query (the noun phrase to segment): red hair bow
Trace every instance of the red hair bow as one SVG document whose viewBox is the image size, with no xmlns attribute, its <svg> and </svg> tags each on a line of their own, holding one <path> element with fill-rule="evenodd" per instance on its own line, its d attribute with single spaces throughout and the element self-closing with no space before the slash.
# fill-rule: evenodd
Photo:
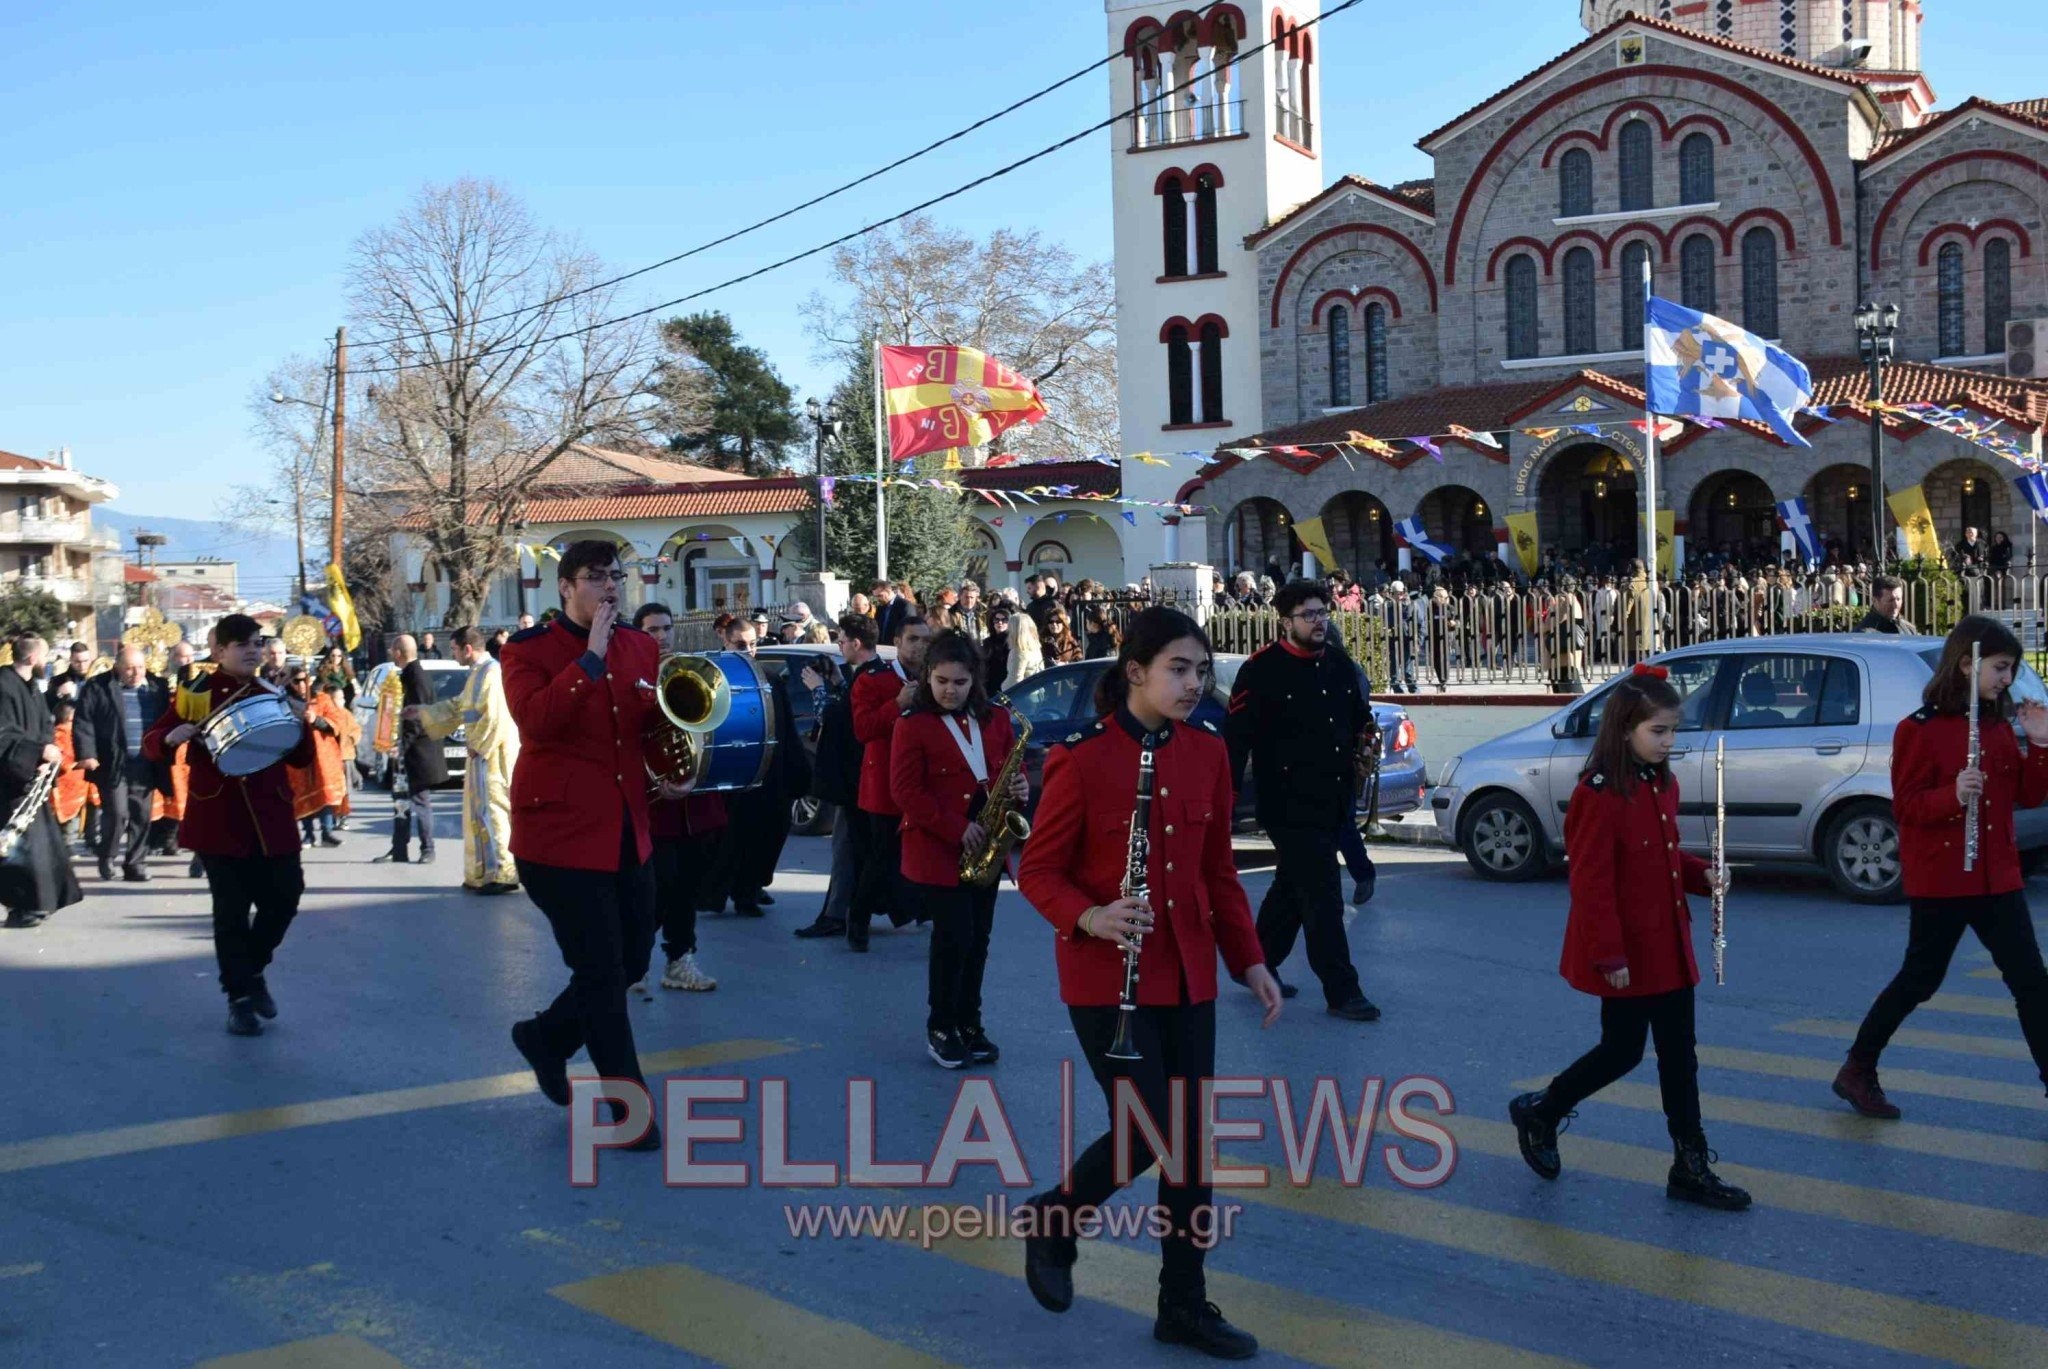
<svg viewBox="0 0 2048 1369">
<path fill-rule="evenodd" d="M 1631 672 L 1633 676 L 1649 677 L 1661 680 L 1668 680 L 1668 668 L 1649 664 L 1639 663 L 1634 665 Z"/>
</svg>

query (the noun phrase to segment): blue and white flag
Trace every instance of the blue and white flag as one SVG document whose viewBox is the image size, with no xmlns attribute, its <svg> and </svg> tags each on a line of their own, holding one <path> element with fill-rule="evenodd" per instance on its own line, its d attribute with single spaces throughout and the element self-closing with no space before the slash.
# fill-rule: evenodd
<svg viewBox="0 0 2048 1369">
<path fill-rule="evenodd" d="M 1776 511 L 1782 527 L 1794 537 L 1803 561 L 1810 565 L 1822 559 L 1816 533 L 1803 497 L 1797 497 L 1777 502 Z"/>
<path fill-rule="evenodd" d="M 1793 427 L 1793 417 L 1811 401 L 1813 387 L 1808 368 L 1794 356 L 1729 322 L 1651 295 L 1646 301 L 1644 341 L 1649 411 L 1654 414 L 1752 420 L 1766 423 L 1785 443 L 1811 446 Z"/>
<path fill-rule="evenodd" d="M 2015 482 L 2025 498 L 2034 517 L 2048 522 L 2048 474 L 2033 472 L 2017 477 Z"/>
<path fill-rule="evenodd" d="M 1434 563 L 1443 563 L 1452 553 L 1452 547 L 1437 543 L 1430 539 L 1419 517 L 1411 517 L 1397 522 L 1396 531 L 1411 547 L 1425 555 Z"/>
</svg>

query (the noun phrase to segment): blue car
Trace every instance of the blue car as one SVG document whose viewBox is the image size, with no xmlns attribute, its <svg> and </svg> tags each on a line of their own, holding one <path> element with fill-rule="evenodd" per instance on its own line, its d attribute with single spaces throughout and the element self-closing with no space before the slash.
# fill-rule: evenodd
<svg viewBox="0 0 2048 1369">
<path fill-rule="evenodd" d="M 1098 717 L 1094 704 L 1096 684 L 1113 661 L 1103 658 L 1054 666 L 1026 679 L 1006 693 L 1011 705 L 1033 728 L 1025 762 L 1035 806 L 1042 780 L 1044 750 Z M 1425 767 L 1417 745 L 1416 730 L 1404 708 L 1376 701 L 1372 706 L 1382 735 L 1381 776 L 1376 816 L 1387 817 L 1419 809 L 1424 801 Z M 1247 658 L 1237 654 L 1217 654 L 1212 691 L 1196 708 L 1192 721 L 1214 723 L 1220 731 L 1237 671 Z M 1234 828 L 1255 828 L 1255 775 L 1248 769 L 1233 817 Z M 1368 819 L 1363 791 L 1358 798 L 1358 817 Z"/>
</svg>

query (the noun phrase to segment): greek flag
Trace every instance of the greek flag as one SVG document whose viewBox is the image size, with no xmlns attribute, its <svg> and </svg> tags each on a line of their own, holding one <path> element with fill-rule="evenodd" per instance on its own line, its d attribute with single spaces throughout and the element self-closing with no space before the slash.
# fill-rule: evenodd
<svg viewBox="0 0 2048 1369">
<path fill-rule="evenodd" d="M 1822 558 L 1813 525 L 1803 498 L 1796 497 L 1777 502 L 1776 509 L 1782 527 L 1794 537 L 1802 558 L 1809 565 L 1816 563 Z"/>
<path fill-rule="evenodd" d="M 1811 401 L 1813 387 L 1807 367 L 1795 357 L 1725 320 L 1650 295 L 1646 302 L 1644 342 L 1649 411 L 1653 414 L 1761 421 L 1789 445 L 1811 446 L 1793 427 L 1793 417 Z"/>
<path fill-rule="evenodd" d="M 1412 548 L 1424 554 L 1434 563 L 1443 563 L 1453 552 L 1449 546 L 1437 543 L 1430 539 L 1418 516 L 1396 522 L 1396 531 Z"/>
<path fill-rule="evenodd" d="M 2033 472 L 2016 478 L 2016 484 L 2025 498 L 2034 517 L 2048 522 L 2048 474 Z"/>
</svg>

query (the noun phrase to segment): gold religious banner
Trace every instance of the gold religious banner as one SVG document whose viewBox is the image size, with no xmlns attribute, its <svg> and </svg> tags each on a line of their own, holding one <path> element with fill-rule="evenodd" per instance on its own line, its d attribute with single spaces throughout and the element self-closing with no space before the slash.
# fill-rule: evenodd
<svg viewBox="0 0 2048 1369">
<path fill-rule="evenodd" d="M 1506 514 L 1506 524 L 1511 541 L 1524 574 L 1533 576 L 1537 572 L 1540 562 L 1540 550 L 1537 513 L 1530 512 Z"/>
<path fill-rule="evenodd" d="M 1337 567 L 1337 560 L 1330 544 L 1324 522 L 1321 516 L 1297 521 L 1294 526 L 1295 533 L 1303 545 L 1316 559 L 1321 570 L 1326 573 Z"/>
<path fill-rule="evenodd" d="M 313 657 L 327 644 L 328 634 L 322 620 L 308 614 L 300 614 L 286 621 L 279 633 L 290 655 L 305 658 Z"/>
<path fill-rule="evenodd" d="M 1887 496 L 1888 505 L 1906 538 L 1908 554 L 1940 563 L 1944 558 L 1941 546 L 1924 492 L 1924 486 L 1916 485 Z"/>
<path fill-rule="evenodd" d="M 1668 577 L 1674 572 L 1675 554 L 1675 510 L 1657 510 L 1656 515 L 1656 554 L 1658 574 L 1662 577 Z M 1644 517 L 1639 515 L 1639 526 L 1644 524 Z"/>
<path fill-rule="evenodd" d="M 167 620 L 159 609 L 152 606 L 143 609 L 137 621 L 126 629 L 121 638 L 121 646 L 142 649 L 149 672 L 161 674 L 167 667 L 169 649 L 185 639 L 182 627 Z"/>
</svg>

